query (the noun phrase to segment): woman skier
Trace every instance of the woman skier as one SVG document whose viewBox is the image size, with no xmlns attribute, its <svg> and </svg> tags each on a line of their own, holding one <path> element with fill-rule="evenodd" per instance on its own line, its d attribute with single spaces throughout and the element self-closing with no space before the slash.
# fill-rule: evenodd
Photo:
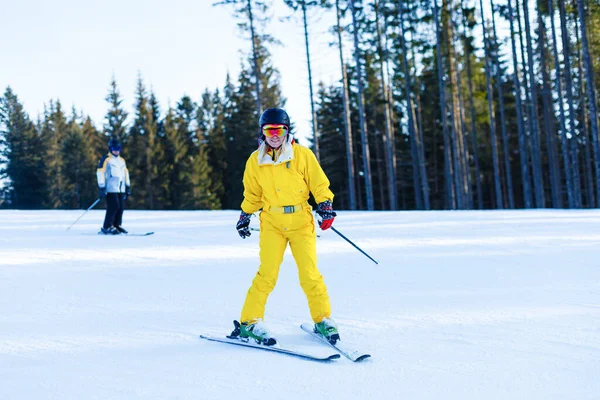
<svg viewBox="0 0 600 400">
<path fill-rule="evenodd" d="M 235 328 L 230 337 L 251 338 L 264 345 L 275 345 L 276 341 L 263 322 L 266 302 L 277 281 L 280 266 L 288 243 L 298 268 L 300 284 L 307 298 L 311 316 L 315 324 L 315 330 L 333 343 L 340 339 L 336 323 L 332 320 L 329 296 L 323 277 L 317 268 L 316 235 L 312 208 L 308 203 L 309 193 L 312 193 L 318 205 L 316 211 L 322 219 L 319 224 L 322 231 L 330 228 L 336 215 L 332 208 L 333 193 L 329 189 L 329 181 L 312 151 L 295 143 L 289 133 L 291 120 L 283 109 L 271 108 L 263 112 L 259 119 L 261 145 L 250 156 L 246 164 L 243 180 L 244 188 L 244 199 L 241 205 L 242 210 L 236 229 L 243 239 L 251 235 L 249 227 L 251 215 L 260 210 L 260 267 L 247 294 L 242 310 L 240 323 L 234 321 Z"/>
</svg>

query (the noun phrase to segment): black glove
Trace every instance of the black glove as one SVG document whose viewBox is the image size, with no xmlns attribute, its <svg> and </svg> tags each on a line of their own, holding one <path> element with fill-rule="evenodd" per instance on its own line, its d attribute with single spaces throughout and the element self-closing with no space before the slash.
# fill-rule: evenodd
<svg viewBox="0 0 600 400">
<path fill-rule="evenodd" d="M 106 191 L 105 187 L 100 187 L 99 190 L 99 198 L 105 198 L 106 196 Z"/>
<path fill-rule="evenodd" d="M 240 215 L 240 217 L 237 223 L 236 228 L 240 237 L 244 239 L 247 237 L 251 236 L 251 233 L 249 228 L 250 220 L 252 214 L 249 214 L 242 211 Z"/>
<path fill-rule="evenodd" d="M 318 204 L 316 212 L 322 219 L 319 223 L 320 228 L 323 230 L 329 229 L 332 225 L 337 214 L 332 210 L 332 204 L 330 200 L 327 200 Z"/>
<path fill-rule="evenodd" d="M 124 199 L 126 199 L 131 196 L 131 190 L 130 186 L 126 186 L 126 190 L 125 192 Z"/>
</svg>

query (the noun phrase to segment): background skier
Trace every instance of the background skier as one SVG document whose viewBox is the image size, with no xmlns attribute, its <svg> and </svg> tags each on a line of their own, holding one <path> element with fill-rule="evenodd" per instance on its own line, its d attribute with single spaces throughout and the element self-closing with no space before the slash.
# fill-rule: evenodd
<svg viewBox="0 0 600 400">
<path fill-rule="evenodd" d="M 260 216 L 260 267 L 247 294 L 241 314 L 241 324 L 234 322 L 235 329 L 230 336 L 250 337 L 263 344 L 274 345 L 276 341 L 263 322 L 266 302 L 276 283 L 286 247 L 289 242 L 298 269 L 300 284 L 307 298 L 311 315 L 317 331 L 333 342 L 339 339 L 338 327 L 330 317 L 331 312 L 329 297 L 322 275 L 317 268 L 316 235 L 312 208 L 307 202 L 311 191 L 318 204 L 317 212 L 321 217 L 320 227 L 324 230 L 332 226 L 336 214 L 332 208 L 333 193 L 329 190 L 329 181 L 311 150 L 296 144 L 289 134 L 290 122 L 287 112 L 278 108 L 267 109 L 260 117 L 261 141 L 259 148 L 251 154 L 246 164 L 243 181 L 244 187 L 244 199 L 241 206 L 242 211 L 236 228 L 243 239 L 251 235 L 249 228 L 251 215 L 262 209 Z"/>
<path fill-rule="evenodd" d="M 100 198 L 106 198 L 107 205 L 104 223 L 99 233 L 104 234 L 119 234 L 128 232 L 121 226 L 126 198 L 131 195 L 129 174 L 125 160 L 120 155 L 121 149 L 121 144 L 117 138 L 111 138 L 108 144 L 109 153 L 102 157 L 98 165 L 97 176 Z"/>
</svg>

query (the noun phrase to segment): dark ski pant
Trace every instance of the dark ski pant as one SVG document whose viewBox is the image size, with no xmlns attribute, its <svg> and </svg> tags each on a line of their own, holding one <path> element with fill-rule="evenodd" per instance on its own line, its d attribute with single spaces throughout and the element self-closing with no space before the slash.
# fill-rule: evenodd
<svg viewBox="0 0 600 400">
<path fill-rule="evenodd" d="M 124 211 L 125 205 L 125 193 L 107 193 L 106 198 L 107 207 L 103 227 L 104 229 L 108 229 L 112 226 L 116 227 L 121 226 L 122 220 L 122 216 Z"/>
</svg>

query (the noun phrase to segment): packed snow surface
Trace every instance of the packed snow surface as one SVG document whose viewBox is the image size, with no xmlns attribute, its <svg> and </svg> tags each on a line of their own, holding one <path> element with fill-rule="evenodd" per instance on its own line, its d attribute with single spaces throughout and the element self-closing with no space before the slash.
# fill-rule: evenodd
<svg viewBox="0 0 600 400">
<path fill-rule="evenodd" d="M 533 211 L 413 212 L 339 212 L 334 226 L 379 262 L 377 266 L 332 231 L 319 232 L 318 245 L 319 265 L 330 293 L 333 311 L 343 342 L 373 356 L 357 364 L 343 358 L 325 363 L 202 340 L 198 334 L 224 336 L 230 332 L 258 266 L 258 231 L 244 241 L 235 233 L 238 211 L 159 212 L 125 211 L 123 226 L 131 232 L 156 232 L 150 237 L 97 236 L 105 211 L 94 209 L 69 230 L 65 230 L 83 211 L 24 211 L 0 210 L 0 399 L 262 399 L 600 399 L 600 211 L 537 210 Z M 299 329 L 300 323 L 311 322 L 306 300 L 298 282 L 295 263 L 288 250 L 281 268 L 279 281 L 268 301 L 265 322 L 283 347 L 321 355 L 332 354 L 332 350 Z"/>
</svg>

